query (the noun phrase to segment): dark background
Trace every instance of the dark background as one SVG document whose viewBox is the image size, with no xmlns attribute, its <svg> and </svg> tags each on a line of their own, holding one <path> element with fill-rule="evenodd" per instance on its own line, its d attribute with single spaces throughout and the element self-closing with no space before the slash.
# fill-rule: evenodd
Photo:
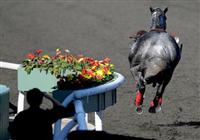
<svg viewBox="0 0 200 140">
<path fill-rule="evenodd" d="M 200 136 L 200 124 L 199 71 L 199 32 L 200 28 L 199 23 L 199 12 L 200 2 L 191 0 L 173 1 L 164 1 L 152 0 L 146 1 L 126 0 L 122 1 L 118 0 L 97 1 L 93 0 L 80 1 L 76 0 L 72 1 L 56 0 L 58 1 L 48 0 L 27 1 L 17 0 L 0 0 L 0 61 L 16 63 L 21 63 L 25 57 L 26 54 L 36 49 L 42 49 L 48 54 L 53 55 L 56 48 L 69 49 L 72 54 L 82 54 L 93 57 L 97 59 L 102 59 L 106 57 L 110 57 L 115 66 L 116 71 L 124 75 L 126 79 L 125 83 L 118 89 L 118 103 L 104 111 L 103 126 L 104 130 L 110 133 L 128 136 L 162 139 L 163 140 L 197 140 Z M 155 89 L 148 87 L 146 92 L 144 106 L 144 112 L 141 116 L 136 114 L 131 100 L 132 96 L 135 92 L 134 82 L 129 70 L 128 57 L 130 40 L 129 35 L 134 33 L 141 29 L 149 30 L 150 21 L 150 15 L 149 6 L 153 7 L 158 6 L 162 8 L 168 6 L 169 10 L 167 14 L 168 20 L 167 32 L 176 32 L 184 46 L 183 47 L 182 58 L 174 73 L 173 77 L 164 94 L 164 102 L 162 108 L 162 112 L 155 114 L 148 113 L 149 104 L 155 94 Z M 10 101 L 16 104 L 17 96 L 17 75 L 16 71 L 0 69 L 0 83 L 7 85 L 11 88 Z M 48 103 L 46 103 L 45 107 L 48 107 Z"/>
</svg>

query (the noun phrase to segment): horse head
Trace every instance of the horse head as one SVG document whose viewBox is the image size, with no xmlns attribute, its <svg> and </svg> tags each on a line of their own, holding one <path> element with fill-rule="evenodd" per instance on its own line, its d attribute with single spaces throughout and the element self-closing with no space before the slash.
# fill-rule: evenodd
<svg viewBox="0 0 200 140">
<path fill-rule="evenodd" d="M 167 20 L 166 15 L 165 15 L 168 10 L 168 8 L 166 8 L 163 10 L 159 8 L 154 8 L 150 7 L 151 15 L 151 27 L 150 27 L 153 31 L 153 29 L 157 29 L 166 30 L 166 25 L 167 27 L 166 20 Z"/>
</svg>

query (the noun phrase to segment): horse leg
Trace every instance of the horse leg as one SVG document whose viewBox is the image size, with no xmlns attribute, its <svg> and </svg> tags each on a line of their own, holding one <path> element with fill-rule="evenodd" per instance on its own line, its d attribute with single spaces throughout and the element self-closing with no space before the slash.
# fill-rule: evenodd
<svg viewBox="0 0 200 140">
<path fill-rule="evenodd" d="M 163 101 L 162 97 L 166 87 L 170 81 L 173 73 L 173 70 L 169 70 L 165 71 L 166 72 L 162 75 L 164 75 L 163 79 L 165 80 L 160 81 L 160 82 L 157 87 L 157 90 L 156 95 L 153 101 L 151 101 L 149 111 L 151 113 L 155 113 L 161 111 L 161 106 L 163 102 Z"/>
<path fill-rule="evenodd" d="M 168 80 L 166 81 L 164 81 L 161 85 L 160 83 L 157 87 L 157 90 L 156 95 L 153 101 L 151 101 L 149 111 L 151 113 L 155 113 L 161 111 L 161 106 L 163 102 L 162 96 L 163 96 L 164 91 L 166 87 L 169 82 Z"/>
<path fill-rule="evenodd" d="M 150 102 L 150 106 L 149 111 L 151 113 L 156 113 L 156 112 L 161 110 L 160 106 L 161 106 L 162 102 L 162 96 L 161 91 L 163 90 L 159 90 L 162 89 L 163 89 L 163 86 L 162 84 L 160 84 L 158 84 L 157 89 L 156 95 L 153 100 L 153 101 Z M 160 110 L 156 110 L 156 109 L 160 109 Z M 161 87 L 161 86 L 162 85 L 162 87 L 162 88 Z"/>
<path fill-rule="evenodd" d="M 138 114 L 142 114 L 143 112 L 142 108 L 143 100 L 145 98 L 143 98 L 145 91 L 145 84 L 144 79 L 142 74 L 143 73 L 138 70 L 139 69 L 139 65 L 138 67 L 135 67 L 131 68 L 131 72 L 133 76 L 137 83 L 137 91 L 135 99 L 134 104 L 136 107 L 136 111 Z"/>
<path fill-rule="evenodd" d="M 145 85 L 143 81 L 141 79 L 140 81 L 137 86 L 138 86 L 138 88 L 135 99 L 134 103 L 136 107 L 136 111 L 138 114 L 142 114 L 143 113 L 142 106 L 144 98 L 145 89 Z"/>
</svg>

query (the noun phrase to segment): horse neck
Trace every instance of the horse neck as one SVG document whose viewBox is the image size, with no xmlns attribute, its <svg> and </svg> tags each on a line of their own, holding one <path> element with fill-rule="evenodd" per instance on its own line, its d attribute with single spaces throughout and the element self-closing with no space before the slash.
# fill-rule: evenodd
<svg viewBox="0 0 200 140">
<path fill-rule="evenodd" d="M 163 27 L 157 26 L 156 24 L 152 24 L 150 28 L 150 31 L 165 32 L 166 32 L 166 27 L 165 26 Z"/>
<path fill-rule="evenodd" d="M 166 33 L 166 25 L 160 26 L 158 26 L 155 22 L 151 24 L 150 30 L 156 30 L 165 31 Z"/>
<path fill-rule="evenodd" d="M 150 28 L 150 30 L 164 30 L 165 32 L 166 28 L 166 27 L 157 26 L 156 24 L 152 24 Z"/>
</svg>

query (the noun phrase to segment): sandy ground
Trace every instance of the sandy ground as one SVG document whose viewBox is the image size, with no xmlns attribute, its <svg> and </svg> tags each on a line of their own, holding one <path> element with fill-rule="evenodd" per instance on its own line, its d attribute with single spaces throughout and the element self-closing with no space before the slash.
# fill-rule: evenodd
<svg viewBox="0 0 200 140">
<path fill-rule="evenodd" d="M 46 53 L 54 54 L 55 48 L 69 49 L 72 54 L 82 54 L 93 57 L 97 59 L 102 59 L 109 56 L 116 67 L 116 71 L 124 75 L 126 79 L 125 83 L 118 90 L 118 103 L 104 111 L 103 126 L 105 131 L 109 133 L 133 137 L 152 138 L 163 140 L 198 140 L 200 137 L 200 121 L 199 72 L 199 35 L 200 27 L 199 25 L 200 13 L 199 9 L 200 5 L 200 1 L 185 0 L 181 1 L 145 1 L 127 0 L 121 1 L 117 0 L 101 1 L 71 1 L 57 0 L 59 1 L 47 0 L 28 1 L 22 0 L 10 0 L 6 1 L 0 0 L 0 61 L 4 61 L 16 63 L 21 63 L 25 57 L 26 54 L 36 49 L 43 49 Z M 150 101 L 154 97 L 155 91 L 152 87 L 148 87 L 144 104 L 144 112 L 141 116 L 136 114 L 132 105 L 132 96 L 135 92 L 134 82 L 129 70 L 128 57 L 130 40 L 129 35 L 141 29 L 148 30 L 150 22 L 149 5 L 163 7 L 168 6 L 169 10 L 167 14 L 168 20 L 167 32 L 176 32 L 180 38 L 183 45 L 183 49 L 182 58 L 174 73 L 173 77 L 164 94 L 164 103 L 162 107 L 162 112 L 155 114 L 148 113 L 148 109 Z M 16 71 L 0 69 L 0 83 L 8 85 L 11 89 L 10 101 L 16 104 L 17 94 L 17 75 Z"/>
</svg>

